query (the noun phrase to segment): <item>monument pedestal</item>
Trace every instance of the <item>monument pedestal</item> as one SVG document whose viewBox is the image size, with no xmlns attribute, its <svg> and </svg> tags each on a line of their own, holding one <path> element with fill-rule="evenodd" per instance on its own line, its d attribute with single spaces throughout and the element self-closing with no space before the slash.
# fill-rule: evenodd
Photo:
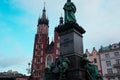
<svg viewBox="0 0 120 80">
<path fill-rule="evenodd" d="M 66 76 L 67 80 L 90 80 L 88 79 L 87 79 L 86 74 L 86 70 L 82 69 L 72 69 L 74 70 L 70 70 L 66 73 L 67 75 Z"/>
<path fill-rule="evenodd" d="M 76 23 L 68 22 L 70 23 L 67 23 L 57 28 L 56 29 L 59 34 L 60 38 L 60 50 L 63 54 L 67 56 L 71 55 L 75 54 L 73 55 L 78 55 L 82 57 L 83 55 L 83 42 L 82 38 L 83 38 L 82 34 L 85 33 L 85 30 L 80 26 Z"/>
<path fill-rule="evenodd" d="M 57 28 L 56 27 L 56 31 L 59 33 L 60 39 L 60 51 L 63 55 L 63 56 L 67 57 L 70 61 L 70 65 L 68 71 L 67 69 L 66 76 L 67 80 L 87 80 L 86 76 L 87 72 L 86 71 L 83 67 L 82 63 L 83 53 L 84 53 L 83 50 L 83 38 L 82 34 L 86 33 L 85 32 L 85 30 L 80 26 L 76 23 L 75 23 L 69 22 L 71 23 L 67 23 Z"/>
</svg>

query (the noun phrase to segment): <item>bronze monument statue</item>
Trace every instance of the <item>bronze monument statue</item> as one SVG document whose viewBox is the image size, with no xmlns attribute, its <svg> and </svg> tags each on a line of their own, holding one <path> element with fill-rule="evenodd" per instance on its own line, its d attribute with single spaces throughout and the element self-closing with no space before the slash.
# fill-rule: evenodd
<svg viewBox="0 0 120 80">
<path fill-rule="evenodd" d="M 67 0 L 67 3 L 65 3 L 64 7 L 63 7 L 65 15 L 64 20 L 65 23 L 72 22 L 76 22 L 75 14 L 76 10 L 76 8 L 73 2 L 70 1 L 72 0 Z"/>
<path fill-rule="evenodd" d="M 67 0 L 67 3 L 65 3 L 64 8 L 63 7 L 65 13 L 65 17 L 64 24 L 61 25 L 56 28 L 56 31 L 59 33 L 60 37 L 60 52 L 64 52 L 59 54 L 61 55 L 57 57 L 54 64 L 53 62 L 50 66 L 51 67 L 45 68 L 45 69 L 43 77 L 43 80 L 103 80 L 101 76 L 98 74 L 98 70 L 96 65 L 92 64 L 87 58 L 87 56 L 88 55 L 84 54 L 83 49 L 82 38 L 84 37 L 81 35 L 85 33 L 85 30 L 80 26 L 76 23 L 75 15 L 76 9 L 75 5 L 70 1 L 72 0 Z"/>
</svg>

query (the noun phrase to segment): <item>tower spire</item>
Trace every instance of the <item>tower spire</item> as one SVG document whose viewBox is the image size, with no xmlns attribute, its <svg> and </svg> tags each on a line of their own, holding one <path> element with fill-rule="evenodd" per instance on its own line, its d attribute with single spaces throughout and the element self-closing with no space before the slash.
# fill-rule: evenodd
<svg viewBox="0 0 120 80">
<path fill-rule="evenodd" d="M 46 19 L 46 11 L 45 7 L 45 3 L 44 1 L 44 5 L 42 17 L 44 19 Z"/>
<path fill-rule="evenodd" d="M 49 21 L 46 16 L 46 11 L 45 7 L 45 3 L 44 1 L 44 6 L 42 14 L 42 17 L 40 19 L 39 17 L 38 24 L 44 24 L 48 25 L 49 23 Z"/>
<path fill-rule="evenodd" d="M 44 11 L 45 9 L 45 0 L 44 2 Z"/>
</svg>

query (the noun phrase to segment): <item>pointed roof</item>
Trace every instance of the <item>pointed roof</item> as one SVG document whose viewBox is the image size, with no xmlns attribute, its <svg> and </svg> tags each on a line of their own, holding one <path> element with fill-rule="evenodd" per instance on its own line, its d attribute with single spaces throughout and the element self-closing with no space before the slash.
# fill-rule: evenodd
<svg viewBox="0 0 120 80">
<path fill-rule="evenodd" d="M 43 11 L 42 15 L 42 19 L 46 19 L 46 12 L 45 5 Z"/>
<path fill-rule="evenodd" d="M 86 54 L 90 54 L 90 53 L 87 48 L 85 52 Z"/>
<path fill-rule="evenodd" d="M 98 54 L 97 50 L 95 48 L 94 46 L 91 54 Z"/>
<path fill-rule="evenodd" d="M 88 57 L 90 55 L 90 51 L 89 53 L 88 49 L 86 49 L 85 54 L 87 54 Z"/>
<path fill-rule="evenodd" d="M 47 52 L 53 52 L 54 50 L 54 42 L 52 40 L 50 44 L 49 44 L 47 48 Z"/>
<path fill-rule="evenodd" d="M 63 25 L 63 17 L 61 16 L 60 18 L 59 25 Z"/>
<path fill-rule="evenodd" d="M 41 19 L 39 16 L 38 23 L 39 24 L 44 24 L 48 25 L 49 23 L 48 17 L 47 19 L 46 17 L 46 13 L 45 4 L 44 6 L 42 14 L 42 15 Z"/>
</svg>

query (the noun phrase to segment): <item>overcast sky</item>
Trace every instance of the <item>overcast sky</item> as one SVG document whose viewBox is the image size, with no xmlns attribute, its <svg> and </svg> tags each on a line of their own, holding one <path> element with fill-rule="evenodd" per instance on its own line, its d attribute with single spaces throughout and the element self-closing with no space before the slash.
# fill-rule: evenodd
<svg viewBox="0 0 120 80">
<path fill-rule="evenodd" d="M 54 34 L 54 27 L 56 27 L 59 23 L 59 18 L 61 14 L 64 16 L 63 6 L 67 0 L 1 0 L 0 1 L 0 47 L 0 72 L 6 71 L 10 69 L 14 71 L 16 70 L 24 74 L 28 73 L 27 72 L 26 70 L 28 62 L 31 62 L 33 53 L 33 47 L 35 34 L 37 30 L 37 23 L 39 16 L 41 16 L 44 5 L 44 1 L 46 2 L 46 12 L 50 22 L 49 25 L 49 36 L 51 40 Z M 86 48 L 87 49 L 91 52 L 92 48 L 96 47 L 97 51 L 99 49 L 101 45 L 106 46 L 110 44 L 116 43 L 120 42 L 120 0 L 72 0 L 76 6 L 77 10 L 76 14 L 77 23 L 83 27 L 86 31 L 86 33 L 82 36 L 84 36 L 83 40 L 84 44 L 84 52 Z"/>
</svg>

